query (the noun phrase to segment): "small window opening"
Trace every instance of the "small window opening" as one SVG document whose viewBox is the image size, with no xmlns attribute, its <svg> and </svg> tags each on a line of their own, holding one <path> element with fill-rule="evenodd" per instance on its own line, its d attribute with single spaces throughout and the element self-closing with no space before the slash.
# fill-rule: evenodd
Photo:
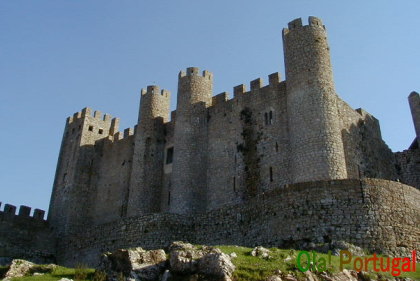
<svg viewBox="0 0 420 281">
<path fill-rule="evenodd" d="M 276 152 L 278 152 L 279 148 L 278 144 L 276 141 L 275 148 Z"/>
<path fill-rule="evenodd" d="M 103 134 L 103 129 L 99 129 L 98 133 L 101 134 Z"/>
<path fill-rule="evenodd" d="M 75 128 L 72 128 L 72 135 L 75 131 Z"/>
<path fill-rule="evenodd" d="M 93 131 L 93 126 L 89 126 L 88 130 L 91 131 Z"/>
<path fill-rule="evenodd" d="M 270 178 L 270 182 L 273 182 L 273 171 L 272 167 L 269 168 Z"/>
<path fill-rule="evenodd" d="M 175 148 L 171 147 L 167 149 L 166 160 L 166 164 L 171 164 L 173 161 L 173 155 L 174 149 Z"/>
<path fill-rule="evenodd" d="M 264 114 L 265 120 L 265 125 L 268 125 L 268 113 L 266 113 Z"/>
<path fill-rule="evenodd" d="M 233 177 L 233 189 L 235 193 L 236 191 L 236 177 Z"/>
<path fill-rule="evenodd" d="M 66 179 L 67 173 L 64 173 L 63 178 L 63 183 Z"/>
<path fill-rule="evenodd" d="M 269 123 L 270 125 L 273 124 L 273 113 L 271 110 L 269 113 Z"/>
<path fill-rule="evenodd" d="M 167 203 L 169 207 L 170 204 L 171 197 L 171 193 L 169 190 L 168 195 L 168 200 Z"/>
</svg>

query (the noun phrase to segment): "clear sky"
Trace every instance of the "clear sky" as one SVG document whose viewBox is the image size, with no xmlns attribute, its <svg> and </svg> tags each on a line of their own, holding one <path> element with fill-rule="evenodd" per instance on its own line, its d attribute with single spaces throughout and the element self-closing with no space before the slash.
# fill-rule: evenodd
<svg viewBox="0 0 420 281">
<path fill-rule="evenodd" d="M 225 91 L 232 93 L 232 87 L 261 77 L 267 82 L 267 75 L 278 71 L 284 76 L 281 32 L 288 22 L 298 17 L 318 16 L 323 20 L 328 32 L 337 91 L 342 98 L 355 108 L 362 107 L 379 119 L 383 137 L 393 151 L 405 150 L 414 138 L 414 131 L 407 101 L 407 97 L 412 90 L 420 91 L 420 1 L 357 0 L 349 1 L 305 1 L 189 0 L 146 1 L 136 0 L 36 0 L 1 0 L 0 5 L 0 112 L 1 124 L 0 147 L 0 202 L 47 209 L 66 117 L 87 106 L 121 118 L 121 129 L 134 126 L 137 119 L 140 89 L 154 83 L 172 92 L 172 110 L 176 105 L 177 73 L 190 65 L 213 71 L 215 79 L 215 94 Z"/>
</svg>

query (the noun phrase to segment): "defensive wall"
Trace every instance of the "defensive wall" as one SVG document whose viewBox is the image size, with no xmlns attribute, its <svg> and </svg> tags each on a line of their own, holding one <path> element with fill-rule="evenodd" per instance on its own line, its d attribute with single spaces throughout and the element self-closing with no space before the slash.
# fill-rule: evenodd
<svg viewBox="0 0 420 281">
<path fill-rule="evenodd" d="M 207 244 L 234 244 L 250 246 L 258 245 L 302 248 L 311 243 L 327 243 L 334 240 L 344 240 L 376 252 L 403 256 L 420 247 L 420 190 L 420 175 L 419 166 L 420 98 L 418 93 L 410 93 L 409 100 L 417 136 L 409 150 L 394 154 L 382 139 L 378 120 L 362 109 L 353 109 L 336 94 L 325 27 L 319 19 L 310 16 L 307 26 L 299 19 L 292 21 L 283 32 L 286 81 L 282 81 L 278 73 L 270 74 L 266 86 L 261 78 L 251 81 L 249 91 L 244 84 L 234 87 L 232 99 L 226 92 L 213 96 L 213 73 L 193 67 L 179 73 L 177 111 L 169 112 L 170 92 L 153 85 L 141 91 L 139 118 L 135 127 L 118 132 L 119 119 L 87 108 L 67 119 L 60 151 L 47 223 L 38 209 L 31 218 L 29 207 L 22 206 L 17 216 L 15 207 L 8 205 L 0 213 L 0 256 L 23 257 L 31 260 L 57 258 L 59 263 L 73 265 L 80 263 L 95 265 L 101 253 L 123 247 L 161 248 L 176 240 Z"/>
<path fill-rule="evenodd" d="M 395 156 L 382 139 L 378 120 L 362 109 L 353 109 L 337 95 L 334 85 L 326 31 L 320 19 L 311 16 L 305 26 L 301 19 L 293 20 L 283 32 L 286 80 L 282 80 L 278 72 L 270 74 L 265 85 L 261 77 L 251 81 L 249 91 L 244 84 L 233 87 L 233 98 L 226 92 L 213 96 L 213 73 L 192 66 L 179 73 L 176 111 L 169 112 L 170 92 L 154 84 L 141 91 L 139 117 L 134 129 L 125 129 L 123 134 L 117 131 L 119 120 L 108 115 L 86 108 L 67 120 L 55 179 L 48 220 L 57 233 L 67 233 L 80 226 L 102 224 L 133 216 L 155 213 L 202 214 L 229 205 L 244 203 L 257 195 L 287 184 L 323 180 L 365 177 L 405 181 L 405 177 L 399 175 L 395 165 Z M 411 108 L 416 108 L 418 94 L 409 96 Z M 400 173 L 416 173 L 404 170 Z M 409 165 L 401 164 L 402 169 Z"/>
<path fill-rule="evenodd" d="M 125 218 L 118 221 L 79 230 L 72 234 L 62 238 L 57 251 L 58 262 L 71 265 L 81 262 L 96 266 L 101 253 L 119 248 L 139 246 L 146 248 L 165 248 L 173 241 L 180 240 L 211 245 L 226 244 L 252 246 L 261 245 L 277 247 L 301 247 L 310 243 L 327 243 L 331 241 L 344 240 L 374 252 L 398 256 L 409 255 L 411 250 L 420 248 L 420 191 L 412 187 L 393 181 L 366 178 L 361 180 L 336 180 L 312 182 L 288 185 L 261 194 L 250 200 L 248 204 L 239 204 L 218 209 L 204 214 L 191 216 L 175 214 L 156 214 Z"/>
<path fill-rule="evenodd" d="M 9 204 L 5 204 L 3 210 L 0 211 L 0 257 L 28 259 L 40 263 L 55 262 L 55 238 L 50 230 L 47 222 L 44 218 L 45 212 L 36 208 L 31 216 L 31 208 L 26 206 L 20 206 L 18 214 L 16 214 L 16 207 Z"/>
</svg>

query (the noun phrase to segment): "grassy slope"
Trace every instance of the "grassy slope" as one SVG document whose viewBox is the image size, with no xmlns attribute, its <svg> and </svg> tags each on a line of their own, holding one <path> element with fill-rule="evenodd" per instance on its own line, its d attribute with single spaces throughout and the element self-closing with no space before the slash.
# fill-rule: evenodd
<svg viewBox="0 0 420 281">
<path fill-rule="evenodd" d="M 255 281 L 264 280 L 269 276 L 274 274 L 276 270 L 280 270 L 284 273 L 293 273 L 301 280 L 305 275 L 296 267 L 296 257 L 299 251 L 291 250 L 285 250 L 274 248 L 271 249 L 270 259 L 266 259 L 251 256 L 251 248 L 232 246 L 216 246 L 227 254 L 236 253 L 238 257 L 233 259 L 236 269 L 234 273 L 234 281 Z M 78 268 L 74 269 L 57 266 L 52 272 L 37 276 L 30 276 L 19 278 L 15 278 L 11 281 L 56 281 L 62 278 L 67 278 L 75 280 L 94 280 L 94 270 L 90 269 Z M 417 272 L 404 273 L 399 277 L 409 277 L 413 280 L 420 281 L 420 263 L 417 266 Z M 331 266 L 330 272 L 339 272 L 339 257 L 335 256 L 331 256 Z M 369 275 L 376 279 L 378 279 L 371 266 L 369 266 Z M 76 278 L 76 275 L 81 272 L 86 278 Z M 318 257 L 328 258 L 326 254 L 321 254 L 317 253 Z M 392 277 L 389 273 L 382 275 L 385 277 Z M 352 269 L 351 266 L 344 266 L 348 269 Z M 289 260 L 285 261 L 286 260 L 289 256 Z"/>
<path fill-rule="evenodd" d="M 56 281 L 62 278 L 66 278 L 75 280 L 84 281 L 93 280 L 94 269 L 82 268 L 69 268 L 58 266 L 51 272 L 36 276 L 28 276 L 17 278 L 13 278 L 12 281 Z M 79 273 L 82 278 L 81 279 L 75 278 Z"/>
<path fill-rule="evenodd" d="M 254 257 L 250 254 L 253 249 L 249 248 L 232 246 L 218 246 L 224 253 L 228 254 L 235 252 L 238 257 L 233 259 L 233 262 L 237 268 L 234 273 L 235 280 L 246 281 L 252 281 L 263 280 L 267 277 L 274 274 L 275 270 L 280 270 L 284 273 L 293 272 L 299 279 L 305 276 L 296 266 L 296 257 L 299 251 L 291 250 L 285 250 L 274 248 L 271 249 L 270 259 L 263 259 L 259 257 Z M 420 281 L 420 264 L 418 263 L 416 272 L 410 272 L 401 274 L 400 277 L 409 277 L 414 280 Z M 331 262 L 332 268 L 327 271 L 331 272 L 339 272 L 339 257 L 331 255 Z M 377 280 L 378 279 L 375 272 L 373 272 L 373 267 L 370 262 L 369 267 L 369 272 L 368 274 Z M 324 257 L 327 261 L 328 255 L 316 253 L 317 257 Z M 379 273 L 386 277 L 392 277 L 391 273 Z M 347 269 L 352 269 L 352 265 L 344 266 Z M 283 261 L 288 257 L 292 258 L 288 261 Z"/>
</svg>

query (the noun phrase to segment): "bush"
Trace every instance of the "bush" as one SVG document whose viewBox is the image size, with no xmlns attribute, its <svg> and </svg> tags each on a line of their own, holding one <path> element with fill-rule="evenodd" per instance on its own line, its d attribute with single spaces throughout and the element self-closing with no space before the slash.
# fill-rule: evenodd
<svg viewBox="0 0 420 281">
<path fill-rule="evenodd" d="M 77 281 L 86 280 L 88 276 L 89 271 L 87 267 L 85 265 L 81 264 L 77 264 L 75 268 L 74 280 L 75 279 Z"/>
<path fill-rule="evenodd" d="M 94 273 L 92 280 L 95 281 L 105 281 L 107 280 L 107 276 L 105 272 L 98 270 L 97 269 Z"/>
</svg>

